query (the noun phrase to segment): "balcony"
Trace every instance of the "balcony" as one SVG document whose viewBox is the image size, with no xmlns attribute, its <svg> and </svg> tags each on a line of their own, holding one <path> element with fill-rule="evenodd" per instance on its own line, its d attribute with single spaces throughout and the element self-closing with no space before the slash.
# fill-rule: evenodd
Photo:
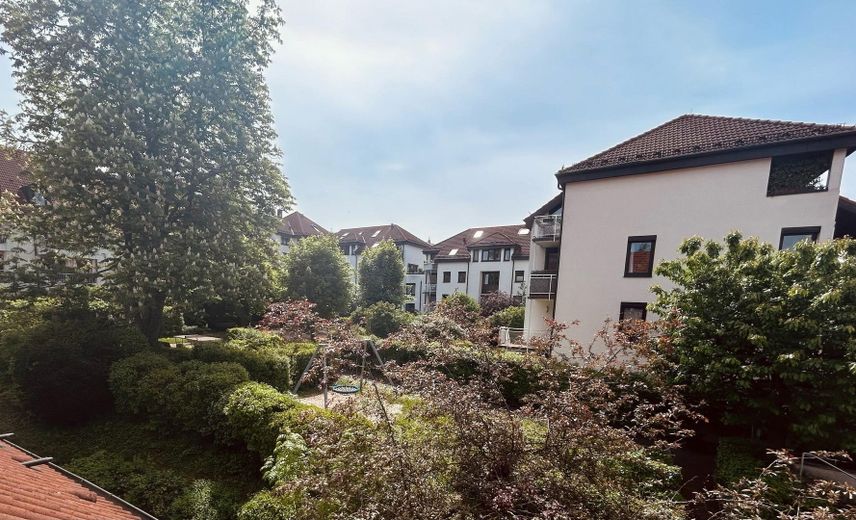
<svg viewBox="0 0 856 520">
<path fill-rule="evenodd" d="M 434 283 L 427 283 L 423 285 L 423 293 L 430 293 L 428 294 L 436 293 L 436 284 Z"/>
<path fill-rule="evenodd" d="M 532 272 L 530 275 L 529 298 L 555 300 L 557 281 L 558 275 L 556 273 Z"/>
<path fill-rule="evenodd" d="M 433 271 L 436 269 L 435 264 L 433 260 L 428 260 L 424 261 L 423 266 L 424 271 L 428 272 Z"/>
<path fill-rule="evenodd" d="M 561 236 L 562 216 L 556 215 L 544 215 L 535 217 L 533 225 L 533 232 L 532 236 L 534 241 L 548 243 L 557 243 Z"/>
<path fill-rule="evenodd" d="M 530 340 L 540 336 L 546 336 L 547 330 L 532 331 L 528 332 L 521 328 L 500 327 L 498 335 L 498 345 L 501 347 L 515 350 L 528 351 L 532 348 L 529 344 Z"/>
</svg>

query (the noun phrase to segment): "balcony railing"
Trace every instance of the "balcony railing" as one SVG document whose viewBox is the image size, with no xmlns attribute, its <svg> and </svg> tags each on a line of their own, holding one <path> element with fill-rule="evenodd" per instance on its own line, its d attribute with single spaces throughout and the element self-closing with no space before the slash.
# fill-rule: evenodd
<svg viewBox="0 0 856 520">
<path fill-rule="evenodd" d="M 561 235 L 562 220 L 562 216 L 556 215 L 535 216 L 533 230 L 533 240 L 554 241 L 559 239 Z"/>
<path fill-rule="evenodd" d="M 539 299 L 555 299 L 558 275 L 555 273 L 538 273 L 534 272 L 530 274 L 529 297 Z"/>
<path fill-rule="evenodd" d="M 436 293 L 436 284 L 424 284 L 423 287 L 423 292 L 426 293 Z"/>
<path fill-rule="evenodd" d="M 529 350 L 532 348 L 529 344 L 529 340 L 547 334 L 546 330 L 531 331 L 527 332 L 524 328 L 499 327 L 498 344 L 501 347 L 522 350 Z"/>
</svg>

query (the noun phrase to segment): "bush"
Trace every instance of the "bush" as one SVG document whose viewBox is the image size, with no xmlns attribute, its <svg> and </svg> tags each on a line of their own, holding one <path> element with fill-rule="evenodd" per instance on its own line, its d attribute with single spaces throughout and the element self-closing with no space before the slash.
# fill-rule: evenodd
<svg viewBox="0 0 856 520">
<path fill-rule="evenodd" d="M 524 328 L 525 308 L 521 306 L 515 306 L 513 307 L 508 307 L 490 316 L 490 322 L 492 326 L 497 327 Z"/>
<path fill-rule="evenodd" d="M 264 457 L 272 452 L 279 432 L 272 423 L 275 414 L 287 411 L 297 407 L 306 407 L 289 395 L 278 392 L 275 388 L 261 383 L 251 382 L 242 385 L 234 389 L 226 399 L 223 411 L 226 418 L 227 434 L 231 439 L 244 441 L 248 449 Z"/>
<path fill-rule="evenodd" d="M 286 350 L 291 360 L 292 370 L 292 376 L 291 386 L 295 385 L 300 376 L 306 368 L 317 349 L 316 343 L 287 343 Z"/>
<path fill-rule="evenodd" d="M 514 306 L 514 300 L 508 293 L 500 292 L 494 292 L 481 296 L 480 301 L 480 312 L 483 317 L 488 317 L 507 308 Z"/>
<path fill-rule="evenodd" d="M 279 495 L 275 496 L 269 491 L 264 491 L 255 495 L 247 502 L 242 506 L 237 516 L 238 520 L 292 520 L 297 517 L 297 501 L 288 499 L 290 497 Z"/>
<path fill-rule="evenodd" d="M 123 411 L 148 417 L 168 426 L 209 435 L 221 429 L 222 415 L 222 399 L 235 387 L 249 380 L 249 375 L 241 365 L 234 363 L 206 363 L 199 361 L 189 361 L 175 364 L 162 356 L 150 353 L 142 353 L 118 362 L 111 369 L 110 382 L 118 407 Z"/>
<path fill-rule="evenodd" d="M 166 520 L 225 520 L 233 517 L 241 499 L 229 490 L 205 480 L 191 480 L 173 471 L 161 469 L 154 463 L 141 458 L 126 459 L 102 450 L 88 456 L 72 460 L 67 466 L 69 470 L 78 474 L 157 517 Z"/>
<path fill-rule="evenodd" d="M 441 300 L 438 304 L 438 310 L 442 313 L 451 309 L 459 309 L 471 313 L 480 313 L 480 308 L 479 303 L 474 299 L 465 293 L 460 292 L 456 292 Z"/>
<path fill-rule="evenodd" d="M 275 332 L 287 341 L 305 341 L 314 339 L 317 330 L 325 321 L 316 311 L 316 305 L 306 300 L 291 300 L 284 302 L 278 302 L 270 305 L 259 323 L 259 327 L 264 330 Z"/>
<path fill-rule="evenodd" d="M 747 439 L 732 437 L 724 437 L 719 440 L 716 454 L 715 481 L 724 486 L 732 486 L 736 484 L 743 478 L 755 477 L 764 465 L 758 454 L 759 451 L 754 443 Z"/>
<path fill-rule="evenodd" d="M 359 309 L 354 313 L 353 318 L 362 323 L 370 333 L 381 338 L 385 338 L 398 331 L 404 326 L 412 320 L 412 316 L 408 313 L 402 310 L 398 305 L 387 302 L 378 302 L 368 307 Z"/>
<path fill-rule="evenodd" d="M 40 313 L 26 326 L 4 332 L 2 341 L 11 359 L 13 380 L 19 387 L 25 407 L 41 419 L 53 424 L 71 424 L 83 422 L 112 408 L 112 400 L 107 380 L 110 366 L 115 361 L 130 354 L 148 348 L 145 338 L 137 332 L 117 323 L 110 317 L 91 310 L 87 305 L 76 302 L 62 302 L 59 307 L 34 311 Z"/>
<path fill-rule="evenodd" d="M 164 308 L 163 315 L 163 324 L 161 334 L 163 336 L 173 336 L 182 334 L 184 329 L 185 324 L 183 314 L 177 307 L 168 306 Z"/>
<path fill-rule="evenodd" d="M 266 383 L 282 390 L 287 390 L 292 382 L 291 363 L 290 356 L 284 342 L 278 335 L 253 329 L 239 328 L 229 329 L 228 341 L 222 343 L 218 342 L 197 343 L 193 348 L 193 358 L 208 362 L 234 362 L 244 367 L 252 380 Z"/>
</svg>

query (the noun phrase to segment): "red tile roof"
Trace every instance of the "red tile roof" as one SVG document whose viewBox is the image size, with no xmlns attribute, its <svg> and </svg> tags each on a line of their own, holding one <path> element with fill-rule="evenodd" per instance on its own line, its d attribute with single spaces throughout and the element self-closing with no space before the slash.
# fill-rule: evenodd
<svg viewBox="0 0 856 520">
<path fill-rule="evenodd" d="M 24 172 L 24 159 L 23 152 L 10 152 L 0 151 L 0 193 L 8 191 L 18 195 L 21 188 L 27 185 L 29 182 Z"/>
<path fill-rule="evenodd" d="M 406 230 L 395 224 L 388 225 L 348 228 L 337 231 L 336 234 L 339 239 L 340 243 L 346 244 L 351 243 L 363 244 L 368 247 L 370 247 L 379 242 L 385 240 L 392 240 L 397 244 L 404 243 L 408 243 L 425 248 L 430 248 L 431 244 L 425 242 Z"/>
<path fill-rule="evenodd" d="M 29 467 L 24 466 L 21 462 L 32 460 L 37 457 L 7 441 L 0 440 L 0 520 L 151 520 L 155 518 L 136 509 L 94 485 L 88 485 L 80 478 L 50 463 Z"/>
<path fill-rule="evenodd" d="M 278 232 L 282 234 L 297 237 L 302 237 L 326 234 L 329 232 L 301 213 L 296 211 L 283 218 Z"/>
<path fill-rule="evenodd" d="M 850 134 L 856 135 L 856 126 L 822 124 L 687 114 L 678 117 L 573 165 L 562 169 L 559 174 L 584 172 L 596 169 L 624 166 L 652 161 L 685 157 L 713 152 L 733 151 L 762 145 L 779 144 L 812 138 Z"/>
<path fill-rule="evenodd" d="M 527 258 L 529 254 L 530 237 L 526 225 L 515 225 L 484 227 L 476 227 L 467 229 L 424 250 L 436 253 L 435 260 L 456 260 L 467 261 L 470 256 L 469 251 L 474 248 L 489 247 L 512 246 L 517 249 L 516 258 Z M 527 230 L 523 235 L 520 230 Z M 451 253 L 456 250 L 455 254 Z"/>
</svg>

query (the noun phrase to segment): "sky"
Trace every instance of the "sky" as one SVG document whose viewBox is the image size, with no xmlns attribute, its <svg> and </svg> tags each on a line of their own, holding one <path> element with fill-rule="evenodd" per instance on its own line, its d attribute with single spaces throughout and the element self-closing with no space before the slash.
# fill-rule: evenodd
<svg viewBox="0 0 856 520">
<path fill-rule="evenodd" d="M 516 224 L 558 192 L 554 172 L 683 113 L 693 113 L 856 125 L 856 42 L 853 38 L 856 1 L 653 1 L 441 0 L 421 1 L 381 0 L 279 0 L 286 22 L 268 76 L 284 169 L 299 210 L 328 229 L 396 223 L 426 240 L 437 242 L 469 227 Z M 8 61 L 0 57 L 0 107 L 14 112 L 15 99 Z M 856 153 L 846 164 L 842 193 L 856 199 Z"/>
</svg>

